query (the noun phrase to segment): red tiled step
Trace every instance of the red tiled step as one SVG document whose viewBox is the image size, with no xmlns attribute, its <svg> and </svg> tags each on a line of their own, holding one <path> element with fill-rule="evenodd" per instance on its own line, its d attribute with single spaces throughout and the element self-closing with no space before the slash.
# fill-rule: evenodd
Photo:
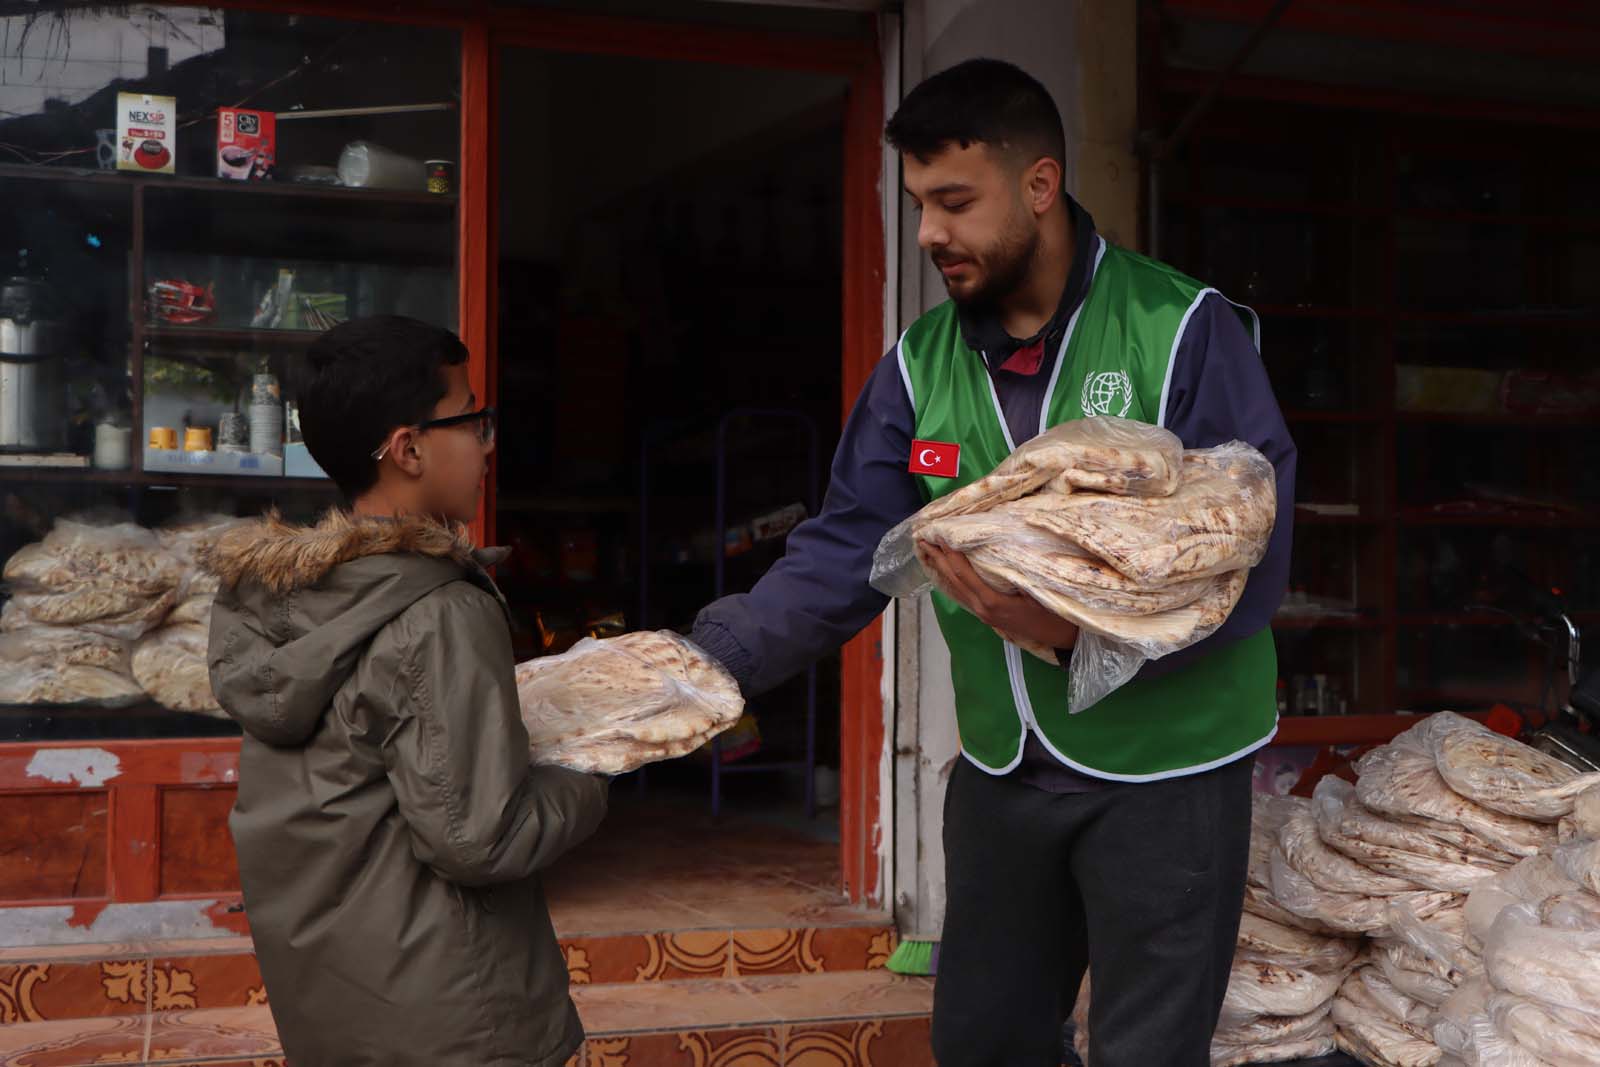
<svg viewBox="0 0 1600 1067">
<path fill-rule="evenodd" d="M 867 972 L 586 986 L 573 991 L 590 1037 L 567 1067 L 702 1067 L 709 1064 L 737 1064 L 741 1067 L 932 1067 L 929 1039 L 932 981 L 875 971 Z M 159 1067 L 284 1067 L 267 1007 L 161 1012 L 138 1016 L 23 1023 L 0 1027 L 0 1067 L 79 1067 L 108 1062 Z"/>
<path fill-rule="evenodd" d="M 582 1058 L 568 1067 L 698 1067 L 705 1064 L 731 1064 L 770 1067 L 932 1067 L 929 1032 L 933 985 L 931 979 L 905 978 L 881 971 L 578 987 L 572 992 L 589 1035 Z"/>
<path fill-rule="evenodd" d="M 0 1025 L 143 1015 L 149 1012 L 235 1008 L 266 1003 L 266 994 L 250 941 L 244 938 L 134 945 L 74 946 L 35 950 L 12 949 L 0 955 Z M 896 945 L 894 928 L 878 924 L 825 927 L 701 930 L 572 937 L 561 941 L 573 986 L 697 979 L 856 972 L 881 969 Z"/>
</svg>

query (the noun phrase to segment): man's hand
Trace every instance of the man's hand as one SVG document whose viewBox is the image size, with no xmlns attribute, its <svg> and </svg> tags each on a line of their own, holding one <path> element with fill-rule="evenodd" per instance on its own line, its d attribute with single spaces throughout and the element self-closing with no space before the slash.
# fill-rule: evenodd
<svg viewBox="0 0 1600 1067">
<path fill-rule="evenodd" d="M 994 590 L 977 573 L 963 554 L 937 546 L 918 543 L 917 548 L 918 557 L 940 588 L 983 622 L 1014 643 L 1029 643 L 1051 649 L 1068 649 L 1075 645 L 1079 631 L 1076 625 L 1056 615 L 1024 593 L 1006 594 Z"/>
</svg>

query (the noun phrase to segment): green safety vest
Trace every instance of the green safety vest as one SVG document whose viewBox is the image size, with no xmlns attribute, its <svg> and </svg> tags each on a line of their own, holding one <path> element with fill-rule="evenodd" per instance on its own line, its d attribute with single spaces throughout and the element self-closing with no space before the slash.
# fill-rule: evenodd
<svg viewBox="0 0 1600 1067">
<path fill-rule="evenodd" d="M 963 754 L 989 773 L 1007 773 L 1020 762 L 1028 728 L 1065 765 L 1092 776 L 1119 781 L 1147 781 L 1192 774 L 1229 763 L 1265 745 L 1276 732 L 1276 650 L 1270 629 L 1225 645 L 1159 679 L 1135 679 L 1080 714 L 1068 714 L 1068 671 L 1018 649 L 948 597 L 935 592 L 933 604 L 950 656 Z M 1085 416 L 1112 415 L 1162 425 L 1175 355 L 1189 317 L 1211 290 L 1167 266 L 1100 240 L 1087 297 L 1068 323 L 1047 394 L 1040 429 Z M 983 357 L 965 345 L 954 305 L 947 302 L 919 318 L 901 338 L 896 358 L 915 413 L 915 439 L 960 445 L 958 476 L 913 475 L 928 501 L 954 491 L 989 473 L 1015 449 Z"/>
</svg>

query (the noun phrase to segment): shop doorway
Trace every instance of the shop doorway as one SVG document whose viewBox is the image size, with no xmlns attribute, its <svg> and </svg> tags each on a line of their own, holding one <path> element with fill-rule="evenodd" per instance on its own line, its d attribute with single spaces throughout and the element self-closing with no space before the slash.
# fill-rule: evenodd
<svg viewBox="0 0 1600 1067">
<path fill-rule="evenodd" d="M 843 74 L 516 45 L 496 52 L 498 296 L 495 385 L 505 425 L 497 457 L 492 513 L 496 540 L 514 551 L 500 575 L 521 627 L 517 658 L 558 653 L 582 637 L 645 628 L 685 629 L 716 593 L 745 592 L 782 553 L 787 529 L 818 507 L 845 408 L 854 392 L 845 330 L 847 157 L 851 78 Z M 634 854 L 659 835 L 661 812 L 670 809 L 722 841 L 725 865 L 747 852 L 752 873 L 805 856 L 805 885 L 834 895 L 849 878 L 842 862 L 859 798 L 840 797 L 843 691 L 839 656 L 749 705 L 749 716 L 721 747 L 619 781 L 599 850 Z M 671 882 L 675 846 L 654 860 L 652 884 Z M 770 831 L 791 843 L 777 854 L 756 846 Z M 682 850 L 685 877 L 699 865 Z"/>
</svg>

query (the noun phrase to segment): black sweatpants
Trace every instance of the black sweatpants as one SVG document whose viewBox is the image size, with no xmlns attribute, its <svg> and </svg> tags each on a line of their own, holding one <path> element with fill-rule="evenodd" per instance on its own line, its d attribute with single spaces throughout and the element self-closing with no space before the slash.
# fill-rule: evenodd
<svg viewBox="0 0 1600 1067">
<path fill-rule="evenodd" d="M 1237 936 L 1248 864 L 1253 759 L 1246 759 L 1200 775 L 1075 794 L 1050 793 L 1007 777 L 992 777 L 963 759 L 956 764 L 945 801 L 944 836 L 948 896 L 935 993 L 933 1048 L 940 1067 L 1059 1067 L 1062 1031 L 1087 967 L 1092 970 L 1089 1067 L 1209 1067 L 1209 1044 L 1221 1010 Z"/>
</svg>

